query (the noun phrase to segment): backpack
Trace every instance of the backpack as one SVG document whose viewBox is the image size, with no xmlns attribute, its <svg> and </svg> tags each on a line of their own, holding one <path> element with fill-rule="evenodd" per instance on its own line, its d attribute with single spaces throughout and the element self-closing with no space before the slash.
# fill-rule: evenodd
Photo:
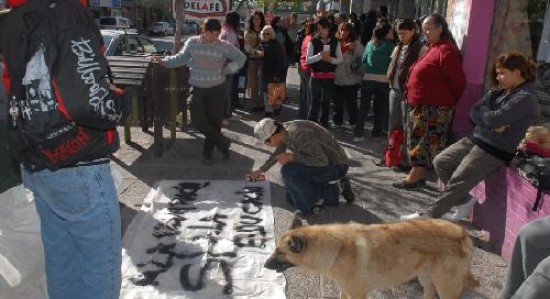
<svg viewBox="0 0 550 299">
<path fill-rule="evenodd" d="M 402 128 L 398 128 L 391 131 L 388 143 L 384 151 L 384 159 L 386 167 L 392 167 L 400 165 L 403 157 L 402 151 L 402 147 L 404 140 L 404 132 Z"/>
<path fill-rule="evenodd" d="M 532 208 L 532 211 L 537 211 L 541 208 L 543 193 L 550 191 L 550 158 L 545 158 L 527 151 L 519 150 L 514 159 L 514 163 L 520 176 L 524 178 L 537 188 L 537 193 L 535 202 Z"/>
<path fill-rule="evenodd" d="M 9 96 L 8 139 L 11 153 L 24 165 L 35 171 L 46 168 L 53 170 L 105 157 L 118 149 L 119 141 L 116 126 L 122 118 L 121 104 L 124 99 L 124 92 L 119 89 L 112 90 L 109 82 L 107 61 L 101 51 L 103 40 L 88 8 L 80 4 L 78 0 L 29 0 L 22 5 L 12 9 L 3 19 L 2 27 L 11 29 L 0 32 L 0 45 L 6 66 L 8 81 L 6 85 Z"/>
<path fill-rule="evenodd" d="M 295 50 L 295 61 L 299 62 L 302 53 L 301 52 L 302 47 L 301 46 L 306 36 L 305 30 L 299 30 L 297 33 L 296 37 Z"/>
</svg>

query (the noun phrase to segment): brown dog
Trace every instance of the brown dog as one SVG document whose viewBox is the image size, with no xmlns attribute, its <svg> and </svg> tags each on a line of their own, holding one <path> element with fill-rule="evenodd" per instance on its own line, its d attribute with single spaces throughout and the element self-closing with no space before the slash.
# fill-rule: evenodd
<svg viewBox="0 0 550 299">
<path fill-rule="evenodd" d="M 275 251 L 264 264 L 266 268 L 282 271 L 290 267 L 297 266 L 322 275 L 335 281 L 341 289 L 341 298 L 358 299 L 367 299 L 370 291 L 387 289 L 417 277 L 424 290 L 424 299 L 434 299 L 437 291 L 440 299 L 456 299 L 461 298 L 463 290 L 477 287 L 478 283 L 469 270 L 473 252 L 473 244 L 466 231 L 460 226 L 444 220 L 432 219 L 383 224 L 365 225 L 352 223 L 348 224 L 316 225 L 297 228 L 293 227 L 278 240 Z M 294 221 L 294 226 L 300 222 Z"/>
</svg>

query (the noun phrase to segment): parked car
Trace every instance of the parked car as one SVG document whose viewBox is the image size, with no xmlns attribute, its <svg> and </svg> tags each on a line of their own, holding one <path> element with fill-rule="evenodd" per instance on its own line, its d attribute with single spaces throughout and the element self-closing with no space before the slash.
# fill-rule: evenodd
<svg viewBox="0 0 550 299">
<path fill-rule="evenodd" d="M 105 29 L 100 31 L 101 32 L 105 46 L 105 55 L 108 56 L 134 55 L 141 54 L 163 54 L 153 42 L 147 37 L 138 33 L 136 29 L 131 29 L 125 30 L 121 29 L 117 30 Z"/>
<path fill-rule="evenodd" d="M 111 16 L 109 17 L 101 17 L 99 20 L 99 25 L 101 29 L 107 29 L 132 28 L 133 26 L 132 22 L 127 18 L 115 16 Z"/>
<path fill-rule="evenodd" d="M 184 34 L 188 34 L 195 35 L 200 33 L 200 28 L 199 24 L 195 21 L 187 20 L 186 19 L 183 23 L 182 33 Z"/>
<path fill-rule="evenodd" d="M 175 33 L 174 27 L 167 22 L 155 22 L 149 27 L 149 31 L 150 35 L 162 35 L 166 36 L 167 35 L 174 35 L 174 31 Z"/>
</svg>

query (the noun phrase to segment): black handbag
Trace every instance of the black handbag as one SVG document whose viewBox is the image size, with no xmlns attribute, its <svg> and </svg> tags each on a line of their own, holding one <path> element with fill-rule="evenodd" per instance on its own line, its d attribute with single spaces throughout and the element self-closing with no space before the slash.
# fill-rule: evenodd
<svg viewBox="0 0 550 299">
<path fill-rule="evenodd" d="M 514 159 L 514 163 L 517 169 L 519 175 L 529 181 L 531 184 L 537 188 L 537 196 L 532 211 L 538 211 L 542 205 L 542 194 L 550 189 L 550 158 L 545 158 L 538 155 L 522 151 L 518 151 Z"/>
</svg>

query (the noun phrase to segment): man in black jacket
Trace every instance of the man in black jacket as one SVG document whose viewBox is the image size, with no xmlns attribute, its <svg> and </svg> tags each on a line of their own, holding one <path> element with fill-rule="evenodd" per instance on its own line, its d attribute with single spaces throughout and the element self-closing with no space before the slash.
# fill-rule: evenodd
<svg viewBox="0 0 550 299">
<path fill-rule="evenodd" d="M 109 165 L 109 155 L 118 149 L 119 141 L 116 126 L 121 116 L 119 99 L 114 96 L 107 77 L 106 59 L 100 51 L 101 37 L 88 8 L 78 1 L 7 0 L 12 10 L 4 16 L 0 28 L 10 28 L 0 31 L 0 45 L 7 71 L 4 75 L 8 96 L 8 144 L 11 152 L 23 166 L 23 183 L 33 194 L 40 219 L 46 264 L 47 287 L 49 298 L 86 298 L 109 299 L 119 298 L 121 279 L 121 226 L 119 204 Z"/>
</svg>

